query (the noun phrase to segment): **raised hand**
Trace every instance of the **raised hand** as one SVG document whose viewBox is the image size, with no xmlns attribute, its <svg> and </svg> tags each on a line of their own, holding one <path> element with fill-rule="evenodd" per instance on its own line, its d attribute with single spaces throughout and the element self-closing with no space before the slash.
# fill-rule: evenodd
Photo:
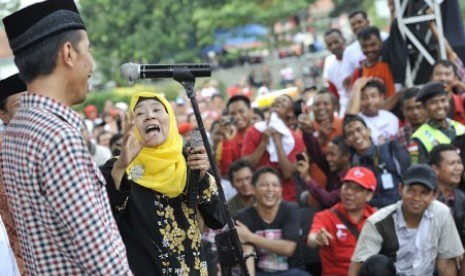
<svg viewBox="0 0 465 276">
<path fill-rule="evenodd" d="M 313 123 L 310 119 L 309 113 L 305 106 L 306 105 L 302 103 L 301 108 L 302 112 L 303 113 L 299 115 L 298 120 L 299 126 L 304 133 L 312 133 L 314 132 L 314 128 Z"/>
<path fill-rule="evenodd" d="M 138 142 L 136 136 L 135 130 L 136 131 L 133 120 L 134 116 L 132 110 L 130 114 L 125 114 L 125 126 L 123 134 L 123 139 L 121 149 L 121 154 L 117 162 L 115 162 L 115 166 L 126 169 L 129 164 L 133 161 L 147 143 L 141 134 L 142 140 Z"/>
</svg>

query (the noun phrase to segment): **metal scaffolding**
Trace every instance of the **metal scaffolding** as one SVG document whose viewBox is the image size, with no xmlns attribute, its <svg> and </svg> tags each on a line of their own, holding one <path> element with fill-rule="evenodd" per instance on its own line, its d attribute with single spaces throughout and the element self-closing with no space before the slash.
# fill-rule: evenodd
<svg viewBox="0 0 465 276">
<path fill-rule="evenodd" d="M 423 0 L 426 5 L 419 10 L 410 15 L 407 12 L 408 3 L 416 0 L 393 0 L 396 8 L 396 15 L 398 27 L 405 43 L 409 42 L 419 53 L 414 60 L 407 56 L 405 86 L 408 87 L 412 86 L 420 69 L 420 65 L 425 58 L 429 64 L 434 65 L 435 59 L 425 46 L 430 43 L 432 36 L 432 32 L 428 29 L 424 37 L 424 41 L 421 41 L 411 30 L 408 25 L 417 24 L 434 20 L 438 30 L 438 39 L 439 59 L 446 59 L 446 52 L 444 44 L 444 36 L 440 5 L 442 1 L 434 0 Z M 433 10 L 433 14 L 424 14 L 424 10 L 429 7 Z"/>
</svg>

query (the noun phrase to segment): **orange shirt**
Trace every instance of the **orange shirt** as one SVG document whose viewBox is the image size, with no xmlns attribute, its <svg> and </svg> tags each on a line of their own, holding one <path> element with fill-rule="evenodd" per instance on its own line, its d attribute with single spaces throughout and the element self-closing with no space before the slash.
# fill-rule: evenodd
<svg viewBox="0 0 465 276">
<path fill-rule="evenodd" d="M 388 98 L 395 94 L 395 90 L 394 83 L 391 71 L 388 63 L 384 62 L 378 62 L 371 67 L 363 66 L 361 70 L 359 68 L 354 71 L 351 80 L 350 86 L 354 85 L 355 80 L 361 77 L 372 77 L 379 78 L 383 82 L 386 87 L 386 93 L 385 98 Z"/>
<path fill-rule="evenodd" d="M 310 169 L 310 175 L 312 178 L 319 186 L 324 188 L 326 185 L 327 180 L 326 176 L 323 172 L 315 162 L 311 161 L 309 171 Z M 326 153 L 327 148 L 330 141 L 334 139 L 335 137 L 343 135 L 342 134 L 342 127 L 343 119 L 341 118 L 334 118 L 333 121 L 333 125 L 332 123 L 333 130 L 330 135 L 328 140 L 321 148 L 324 154 L 325 153 Z M 315 130 L 318 132 L 320 128 L 320 125 L 316 122 L 315 121 L 314 126 Z M 310 155 L 310 159 L 312 158 Z"/>
</svg>

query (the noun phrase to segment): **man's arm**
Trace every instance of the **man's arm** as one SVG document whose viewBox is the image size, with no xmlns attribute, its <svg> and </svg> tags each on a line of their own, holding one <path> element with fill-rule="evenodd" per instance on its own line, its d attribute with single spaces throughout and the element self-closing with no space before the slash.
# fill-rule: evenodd
<svg viewBox="0 0 465 276">
<path fill-rule="evenodd" d="M 58 227 L 62 230 L 68 246 L 67 250 L 73 260 L 89 275 L 125 275 L 130 274 L 125 248 L 112 215 L 107 195 L 104 189 L 104 184 L 99 181 L 98 175 L 99 171 L 94 166 L 85 144 L 78 131 L 71 133 L 66 133 L 52 141 L 49 149 L 44 155 L 42 163 L 43 172 L 41 180 L 48 204 L 54 213 L 54 220 Z"/>
<path fill-rule="evenodd" d="M 241 221 L 236 221 L 236 228 L 241 241 L 246 244 L 251 244 L 264 249 L 269 252 L 288 257 L 292 256 L 294 254 L 297 247 L 297 242 L 294 241 L 281 239 L 273 240 L 260 236 L 250 231 L 247 226 L 240 222 Z"/>
<path fill-rule="evenodd" d="M 359 272 L 363 263 L 361 262 L 354 262 L 352 261 L 349 268 L 348 275 L 349 276 L 358 276 L 359 274 Z"/>
<path fill-rule="evenodd" d="M 253 132 L 257 132 L 259 131 L 251 128 L 247 131 L 244 139 L 242 153 L 242 157 L 250 162 L 250 163 L 254 168 L 258 166 L 263 155 L 265 153 L 269 138 L 269 130 L 267 130 L 260 135 L 261 139 L 257 141 L 254 141 L 253 136 Z"/>
<path fill-rule="evenodd" d="M 361 92 L 363 88 L 370 79 L 371 78 L 361 77 L 354 82 L 351 93 L 351 96 L 347 107 L 346 114 L 356 115 L 359 114 L 361 105 Z"/>
<path fill-rule="evenodd" d="M 255 261 L 254 257 L 249 257 L 246 261 L 247 270 L 248 270 L 250 276 L 255 276 Z M 245 255 L 249 255 L 253 253 L 254 252 L 254 248 L 252 245 L 246 244 L 242 244 L 243 254 Z"/>
<path fill-rule="evenodd" d="M 441 276 L 456 276 L 457 274 L 457 270 L 455 258 L 453 259 L 440 259 L 438 258 L 436 263 L 438 275 Z"/>
<path fill-rule="evenodd" d="M 272 133 L 272 137 L 274 142 L 275 143 L 278 155 L 278 163 L 284 179 L 288 179 L 292 177 L 295 168 L 294 164 L 290 161 L 284 150 L 282 143 L 282 134 L 279 133 L 275 131 Z"/>
</svg>

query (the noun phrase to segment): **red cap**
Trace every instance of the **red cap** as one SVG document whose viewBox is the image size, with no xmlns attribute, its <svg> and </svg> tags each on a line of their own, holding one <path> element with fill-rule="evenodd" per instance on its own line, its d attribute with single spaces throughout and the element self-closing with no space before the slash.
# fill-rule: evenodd
<svg viewBox="0 0 465 276">
<path fill-rule="evenodd" d="M 349 181 L 354 182 L 367 189 L 374 191 L 376 190 L 377 180 L 373 172 L 367 168 L 358 166 L 350 169 L 345 176 L 342 181 L 344 182 Z"/>
<path fill-rule="evenodd" d="M 193 128 L 192 124 L 185 122 L 187 123 L 182 123 L 178 125 L 178 130 L 179 134 L 183 135 L 184 134 L 188 132 L 193 130 Z"/>
</svg>

